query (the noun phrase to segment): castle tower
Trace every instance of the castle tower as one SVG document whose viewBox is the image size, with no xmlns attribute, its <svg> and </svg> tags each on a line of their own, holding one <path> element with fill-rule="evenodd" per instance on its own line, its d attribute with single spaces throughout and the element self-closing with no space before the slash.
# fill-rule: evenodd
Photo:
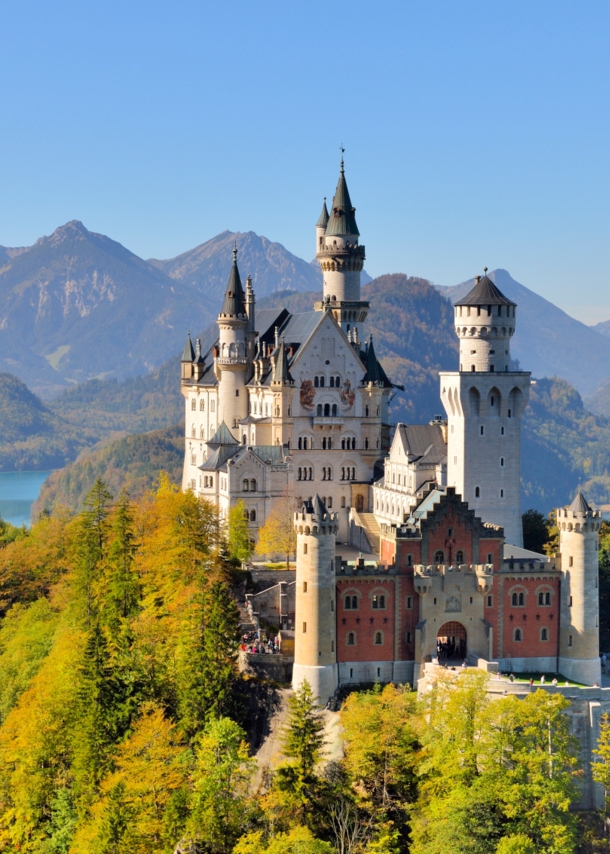
<svg viewBox="0 0 610 854">
<path fill-rule="evenodd" d="M 182 381 L 191 379 L 193 375 L 193 364 L 195 356 L 190 335 L 191 332 L 187 333 L 187 337 L 181 360 L 181 377 Z"/>
<path fill-rule="evenodd" d="M 447 484 L 456 490 L 483 521 L 503 526 L 507 543 L 518 546 L 523 543 L 520 498 L 521 418 L 529 398 L 530 373 L 510 370 L 510 339 L 514 333 L 516 304 L 504 296 L 486 274 L 475 279 L 475 285 L 466 297 L 454 305 L 454 322 L 460 345 L 460 371 L 440 373 L 442 401 L 448 417 Z"/>
<path fill-rule="evenodd" d="M 218 350 L 215 355 L 215 373 L 219 383 L 218 409 L 218 423 L 225 422 L 235 437 L 239 440 L 239 421 L 248 416 L 248 397 L 246 385 L 248 380 L 251 361 L 248 357 L 249 319 L 246 307 L 246 301 L 237 264 L 237 249 L 236 244 L 233 253 L 233 264 L 220 314 L 218 318 L 219 338 Z M 254 321 L 254 304 L 250 301 L 249 305 Z"/>
<path fill-rule="evenodd" d="M 295 609 L 295 654 L 293 672 L 293 688 L 297 689 L 304 680 L 308 681 L 320 705 L 325 705 L 338 686 L 336 646 L 335 569 L 335 541 L 337 530 L 337 513 L 328 513 L 317 492 L 311 502 L 305 502 L 301 511 L 295 514 L 295 528 L 297 532 L 297 555 Z"/>
<path fill-rule="evenodd" d="M 342 157 L 339 178 L 330 213 L 327 211 L 325 198 L 321 214 L 316 224 L 316 256 L 323 273 L 323 301 L 315 304 L 316 310 L 322 310 L 329 305 L 345 333 L 352 331 L 364 322 L 368 313 L 369 303 L 360 300 L 360 276 L 365 258 L 365 247 L 359 244 L 359 233 L 355 217 L 355 209 L 352 205 L 344 173 L 344 162 Z"/>
<path fill-rule="evenodd" d="M 599 651 L 598 539 L 601 522 L 601 511 L 592 510 L 580 491 L 570 506 L 556 510 L 559 531 L 562 574 L 560 612 L 560 630 L 558 671 L 569 679 L 590 685 L 601 684 L 601 673 Z"/>
<path fill-rule="evenodd" d="M 272 440 L 275 445 L 289 444 L 293 426 L 292 409 L 292 398 L 295 384 L 288 367 L 288 355 L 283 336 L 272 358 L 273 367 L 272 371 L 271 388 L 273 392 L 272 417 Z"/>
</svg>

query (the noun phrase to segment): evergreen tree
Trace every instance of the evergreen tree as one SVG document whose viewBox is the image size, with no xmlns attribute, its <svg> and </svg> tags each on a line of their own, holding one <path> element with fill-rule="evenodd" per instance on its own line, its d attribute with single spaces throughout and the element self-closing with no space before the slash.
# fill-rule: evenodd
<svg viewBox="0 0 610 854">
<path fill-rule="evenodd" d="M 93 616 L 97 609 L 95 599 L 95 583 L 99 581 L 100 569 L 105 554 L 109 531 L 108 517 L 112 496 L 99 476 L 88 494 L 85 503 L 85 509 L 80 515 L 76 529 L 77 585 L 80 593 L 84 600 L 83 604 L 86 615 L 87 628 L 91 626 Z"/>
<path fill-rule="evenodd" d="M 133 510 L 127 493 L 121 492 L 112 520 L 112 540 L 108 549 L 107 588 L 104 599 L 104 607 L 108 624 L 116 630 L 122 622 L 137 614 L 139 607 L 141 593 L 139 580 L 135 567 L 135 558 L 137 547 Z"/>
<path fill-rule="evenodd" d="M 610 715 L 605 714 L 601 716 L 600 727 L 600 734 L 597 746 L 592 752 L 599 758 L 592 763 L 592 776 L 595 781 L 603 786 L 604 790 L 604 808 L 607 815 L 610 804 Z"/>
</svg>

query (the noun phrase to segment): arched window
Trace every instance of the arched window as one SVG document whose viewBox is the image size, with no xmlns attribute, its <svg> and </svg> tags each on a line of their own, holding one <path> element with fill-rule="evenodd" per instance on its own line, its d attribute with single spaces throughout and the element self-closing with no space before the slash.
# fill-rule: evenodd
<svg viewBox="0 0 610 854">
<path fill-rule="evenodd" d="M 257 481 L 254 479 L 253 478 L 250 482 L 250 491 L 257 491 Z"/>
<path fill-rule="evenodd" d="M 332 407 L 332 416 L 335 417 L 337 416 L 337 404 L 333 404 Z"/>
<path fill-rule="evenodd" d="M 298 440 L 298 449 L 301 450 L 302 450 L 302 437 L 299 437 Z"/>
<path fill-rule="evenodd" d="M 330 415 L 330 403 L 329 405 L 328 403 L 324 405 L 324 417 L 329 417 Z"/>
<path fill-rule="evenodd" d="M 377 645 L 382 645 L 383 641 L 382 637 L 382 633 L 378 631 L 378 632 L 375 633 L 374 640 L 374 644 Z"/>
<path fill-rule="evenodd" d="M 202 398 L 200 401 L 200 411 L 205 411 L 205 400 Z"/>
<path fill-rule="evenodd" d="M 196 410 L 197 407 L 197 403 L 195 398 L 193 398 L 191 402 L 191 406 L 192 410 Z"/>
<path fill-rule="evenodd" d="M 455 559 L 457 564 L 463 564 L 464 562 L 464 553 L 461 549 L 456 552 L 456 556 Z"/>
<path fill-rule="evenodd" d="M 354 436 L 351 441 L 351 448 L 354 449 L 356 448 L 356 440 Z"/>
<path fill-rule="evenodd" d="M 551 596 L 550 592 L 543 591 L 538 594 L 538 605 L 540 606 L 551 605 Z"/>
<path fill-rule="evenodd" d="M 247 521 L 249 521 L 249 513 L 247 509 L 245 509 L 244 512 L 244 519 Z"/>
<path fill-rule="evenodd" d="M 325 450 L 326 450 L 327 446 L 327 442 L 326 437 L 323 437 L 322 442 L 322 449 Z"/>
<path fill-rule="evenodd" d="M 540 629 L 540 640 L 543 641 L 548 641 L 548 629 L 544 627 Z"/>
<path fill-rule="evenodd" d="M 320 417 L 323 415 L 323 408 L 321 404 L 318 404 L 317 407 L 317 416 Z"/>
<path fill-rule="evenodd" d="M 369 447 L 369 439 L 367 438 L 366 437 L 364 445 L 365 449 L 368 449 Z"/>
<path fill-rule="evenodd" d="M 444 564 L 445 558 L 443 550 L 439 550 L 435 552 L 434 561 L 435 564 Z"/>
<path fill-rule="evenodd" d="M 322 389 L 325 385 L 325 378 L 324 376 L 320 376 L 319 385 Z"/>
<path fill-rule="evenodd" d="M 369 415 L 369 407 L 367 404 L 365 407 L 365 417 L 368 417 Z"/>
<path fill-rule="evenodd" d="M 255 511 L 254 509 L 250 511 L 250 520 L 251 522 L 255 522 L 256 520 L 256 509 Z"/>
<path fill-rule="evenodd" d="M 248 492 L 249 490 L 249 481 L 248 479 L 244 479 L 243 484 L 243 490 L 244 492 Z"/>
<path fill-rule="evenodd" d="M 242 439 L 242 445 L 244 445 L 244 447 L 247 443 L 247 438 L 246 434 L 243 434 Z"/>
<path fill-rule="evenodd" d="M 351 646 L 355 645 L 355 636 L 354 632 L 349 632 L 347 636 L 347 645 Z"/>
<path fill-rule="evenodd" d="M 319 378 L 320 377 L 316 376 L 314 378 L 314 387 L 319 387 Z"/>
<path fill-rule="evenodd" d="M 335 378 L 335 387 L 339 388 L 341 383 L 340 382 L 340 378 L 341 377 L 337 376 Z"/>
<path fill-rule="evenodd" d="M 345 597 L 344 604 L 344 609 L 347 610 L 351 610 L 351 598 L 349 595 Z"/>
<path fill-rule="evenodd" d="M 475 498 L 479 498 L 480 496 L 480 487 L 476 486 L 478 487 L 475 487 Z"/>
<path fill-rule="evenodd" d="M 373 595 L 372 600 L 372 609 L 385 609 L 385 595 Z"/>
<path fill-rule="evenodd" d="M 518 595 L 518 602 L 519 606 L 524 606 L 524 595 L 521 591 Z"/>
<path fill-rule="evenodd" d="M 201 439 L 205 439 L 205 428 L 202 426 L 201 425 L 200 432 L 200 437 Z"/>
<path fill-rule="evenodd" d="M 514 630 L 514 641 L 519 642 L 523 641 L 522 640 L 522 631 L 519 627 Z"/>
<path fill-rule="evenodd" d="M 345 449 L 345 440 L 346 439 L 342 438 L 341 443 L 341 447 L 344 451 Z"/>
<path fill-rule="evenodd" d="M 358 608 L 358 597 L 355 595 L 353 595 L 352 598 L 352 610 L 357 610 Z"/>
<path fill-rule="evenodd" d="M 330 379 L 330 387 L 334 387 L 334 376 L 331 376 Z"/>
</svg>

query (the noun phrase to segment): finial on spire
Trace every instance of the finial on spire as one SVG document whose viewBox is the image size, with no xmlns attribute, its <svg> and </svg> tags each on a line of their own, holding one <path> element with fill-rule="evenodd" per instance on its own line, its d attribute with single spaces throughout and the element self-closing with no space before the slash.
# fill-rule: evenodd
<svg viewBox="0 0 610 854">
<path fill-rule="evenodd" d="M 484 273 L 486 276 L 488 269 L 488 267 L 484 267 Z"/>
<path fill-rule="evenodd" d="M 233 255 L 233 263 L 236 264 L 237 262 L 237 243 L 236 238 L 234 242 Z"/>
<path fill-rule="evenodd" d="M 344 160 L 343 155 L 345 151 L 345 149 L 343 145 L 343 143 L 341 143 L 340 148 L 341 154 L 341 158 L 340 167 L 342 174 L 344 171 Z"/>
</svg>

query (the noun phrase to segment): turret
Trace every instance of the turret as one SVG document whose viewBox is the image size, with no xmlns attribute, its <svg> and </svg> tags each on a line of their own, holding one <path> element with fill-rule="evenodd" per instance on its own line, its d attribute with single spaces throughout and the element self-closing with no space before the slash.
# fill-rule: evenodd
<svg viewBox="0 0 610 854">
<path fill-rule="evenodd" d="M 293 423 L 292 414 L 292 401 L 294 386 L 294 380 L 290 373 L 288 362 L 288 353 L 283 336 L 275 351 L 272 362 L 273 368 L 270 386 L 273 392 L 272 431 L 272 443 L 278 445 L 290 444 Z"/>
<path fill-rule="evenodd" d="M 233 264 L 221 311 L 218 317 L 219 339 L 218 349 L 215 359 L 215 372 L 219 382 L 219 421 L 224 421 L 235 436 L 239 438 L 239 421 L 248 416 L 248 399 L 246 386 L 249 376 L 251 361 L 248 357 L 248 315 L 246 309 L 246 301 L 237 264 L 237 245 L 233 251 Z"/>
<path fill-rule="evenodd" d="M 338 687 L 336 640 L 335 542 L 337 531 L 337 513 L 329 513 L 317 493 L 311 501 L 305 502 L 300 512 L 295 513 L 294 521 L 297 537 L 295 613 L 295 653 L 292 688 L 296 689 L 307 679 L 320 705 L 325 705 Z"/>
<path fill-rule="evenodd" d="M 455 305 L 455 327 L 460 343 L 460 371 L 440 373 L 441 397 L 448 417 L 447 485 L 452 487 L 484 521 L 503 527 L 507 543 L 521 547 L 523 542 L 520 495 L 521 419 L 529 398 L 530 373 L 510 370 L 510 340 L 515 330 L 515 303 L 505 297 L 489 277 L 485 267 L 485 276 L 475 278 L 474 288 Z"/>
<path fill-rule="evenodd" d="M 460 371 L 504 372 L 510 370 L 510 340 L 515 330 L 515 316 L 516 304 L 503 295 L 487 275 L 487 268 L 484 268 L 484 277 L 475 276 L 475 287 L 461 300 L 454 304 L 454 319 L 455 327 L 460 343 Z"/>
<path fill-rule="evenodd" d="M 588 685 L 601 684 L 601 675 L 599 653 L 598 538 L 602 517 L 601 511 L 592 510 L 580 491 L 571 505 L 557 510 L 562 573 L 560 612 L 560 634 L 558 671 L 569 679 Z"/>
<path fill-rule="evenodd" d="M 365 248 L 359 244 L 359 232 L 355 217 L 355 209 L 352 204 L 345 177 L 344 162 L 342 157 L 339 179 L 330 212 L 326 208 L 325 199 L 321 214 L 316 224 L 316 257 L 320 264 L 323 274 L 323 300 L 314 306 L 318 311 L 329 307 L 346 333 L 364 322 L 368 313 L 369 303 L 361 301 L 360 288 L 360 277 L 365 258 Z"/>
<path fill-rule="evenodd" d="M 181 360 L 181 378 L 183 381 L 191 379 L 193 375 L 193 363 L 195 356 L 189 332 L 187 333 L 187 337 Z"/>
</svg>

